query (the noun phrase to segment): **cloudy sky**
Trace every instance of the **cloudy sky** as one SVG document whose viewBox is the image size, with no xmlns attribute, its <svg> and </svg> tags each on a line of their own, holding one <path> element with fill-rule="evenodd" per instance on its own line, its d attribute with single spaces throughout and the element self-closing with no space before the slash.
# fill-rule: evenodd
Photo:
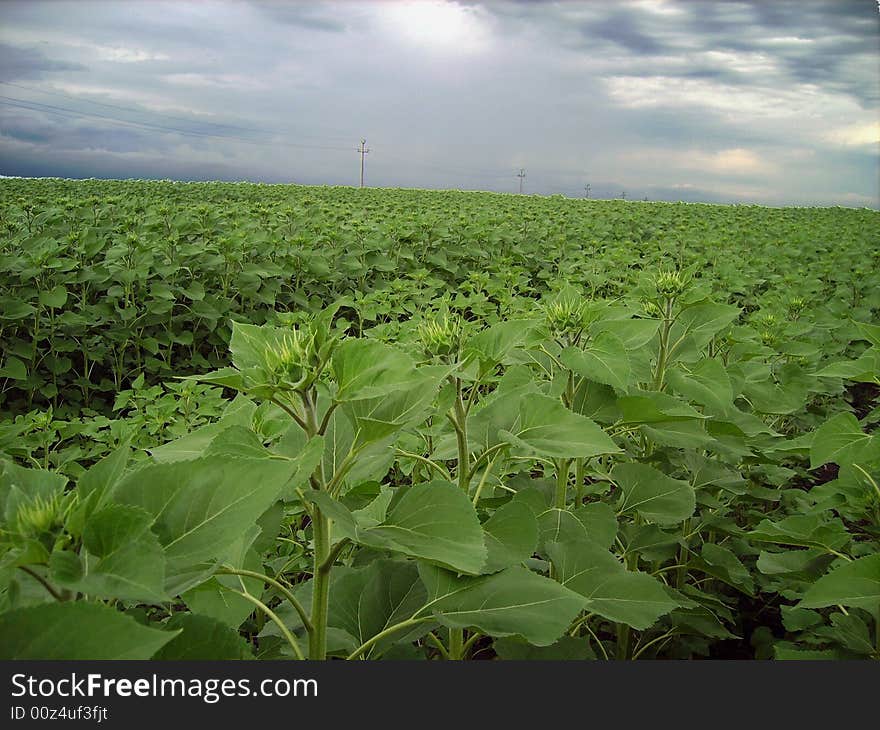
<svg viewBox="0 0 880 730">
<path fill-rule="evenodd" d="M 373 186 L 481 189 L 515 193 L 523 167 L 525 193 L 583 195 L 587 183 L 593 196 L 756 203 L 880 207 L 880 17 L 877 0 L 756 0 L 752 2 L 649 0 L 566 2 L 377 1 L 373 2 L 108 2 L 0 1 L 0 175 L 251 180 L 349 185 L 358 183 L 360 138 L 367 139 L 366 183 Z"/>
</svg>

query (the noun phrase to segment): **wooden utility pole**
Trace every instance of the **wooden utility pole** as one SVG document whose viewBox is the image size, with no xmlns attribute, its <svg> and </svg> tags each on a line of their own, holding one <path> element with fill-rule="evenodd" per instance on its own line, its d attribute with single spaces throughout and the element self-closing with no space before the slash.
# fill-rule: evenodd
<svg viewBox="0 0 880 730">
<path fill-rule="evenodd" d="M 357 151 L 361 154 L 360 177 L 360 187 L 363 188 L 364 186 L 364 165 L 365 155 L 371 151 L 365 147 L 366 140 L 362 138 L 360 146 Z"/>
<path fill-rule="evenodd" d="M 522 194 L 523 192 L 523 181 L 526 175 L 522 167 L 517 175 L 519 179 L 519 193 Z"/>
</svg>

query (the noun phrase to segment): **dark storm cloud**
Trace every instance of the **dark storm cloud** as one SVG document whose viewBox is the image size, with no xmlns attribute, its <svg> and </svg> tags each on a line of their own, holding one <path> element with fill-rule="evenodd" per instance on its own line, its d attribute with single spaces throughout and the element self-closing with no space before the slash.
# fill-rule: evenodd
<svg viewBox="0 0 880 730">
<path fill-rule="evenodd" d="M 17 46 L 0 42 L 0 81 L 8 81 L 38 79 L 44 77 L 48 72 L 71 71 L 83 71 L 87 68 L 81 64 L 50 59 L 37 49 Z"/>
<path fill-rule="evenodd" d="M 313 30 L 329 32 L 344 32 L 349 25 L 343 20 L 323 12 L 320 6 L 312 4 L 286 4 L 269 0 L 253 1 L 253 5 L 273 20 L 277 22 Z"/>
<path fill-rule="evenodd" d="M 597 21 L 590 21 L 582 25 L 580 29 L 584 37 L 590 42 L 601 41 L 615 43 L 633 54 L 642 55 L 659 55 L 673 48 L 646 30 L 636 15 L 622 11 L 616 11 Z"/>
</svg>

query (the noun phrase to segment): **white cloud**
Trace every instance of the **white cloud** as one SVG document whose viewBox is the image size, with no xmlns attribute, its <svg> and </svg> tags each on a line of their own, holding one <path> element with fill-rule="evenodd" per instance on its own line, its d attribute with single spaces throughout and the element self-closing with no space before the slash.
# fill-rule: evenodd
<svg viewBox="0 0 880 730">
<path fill-rule="evenodd" d="M 832 130 L 827 134 L 827 138 L 831 143 L 846 147 L 876 146 L 880 144 L 880 122 L 869 122 L 867 123 L 845 126 Z"/>
</svg>

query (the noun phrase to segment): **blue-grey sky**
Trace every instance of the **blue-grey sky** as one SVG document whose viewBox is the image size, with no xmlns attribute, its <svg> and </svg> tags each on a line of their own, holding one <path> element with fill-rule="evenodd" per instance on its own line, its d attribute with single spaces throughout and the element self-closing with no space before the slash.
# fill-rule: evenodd
<svg viewBox="0 0 880 730">
<path fill-rule="evenodd" d="M 770 204 L 880 206 L 880 15 L 877 0 L 758 0 L 747 2 L 696 0 L 626 0 L 615 2 L 471 2 L 446 0 L 363 2 L 108 2 L 0 1 L 0 175 L 250 180 L 357 185 L 360 138 L 367 139 L 366 183 L 373 186 L 481 189 L 516 192 L 519 168 L 525 168 L 524 192 L 581 196 L 588 182 L 593 196 L 731 202 Z"/>
</svg>

